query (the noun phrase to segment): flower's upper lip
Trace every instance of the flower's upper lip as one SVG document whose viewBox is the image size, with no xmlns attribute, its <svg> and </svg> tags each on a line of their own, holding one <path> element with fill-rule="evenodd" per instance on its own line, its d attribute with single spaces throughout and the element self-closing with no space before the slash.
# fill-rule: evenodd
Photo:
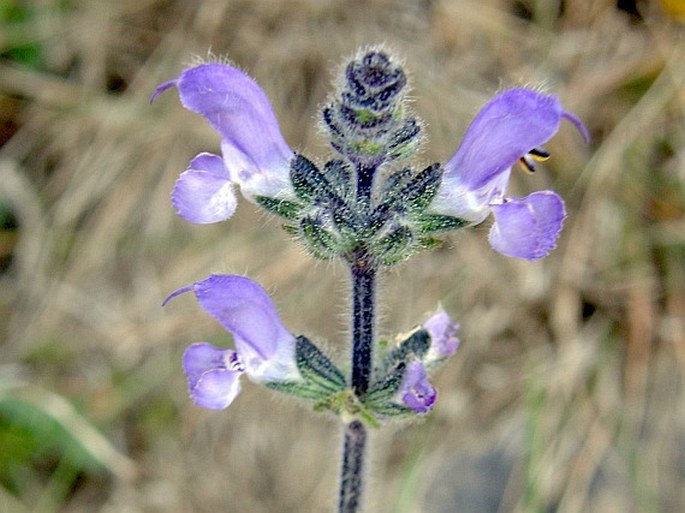
<svg viewBox="0 0 685 513">
<path fill-rule="evenodd" d="M 173 292 L 163 301 L 161 305 L 162 307 L 166 306 L 169 302 L 178 296 L 182 294 L 193 290 L 194 286 L 195 285 L 191 285 L 183 287 L 182 287 L 178 289 Z"/>
<path fill-rule="evenodd" d="M 221 136 L 253 161 L 255 166 L 260 169 L 268 169 L 277 159 L 288 160 L 292 155 L 292 151 L 285 142 L 267 96 L 258 84 L 244 73 L 234 67 L 219 63 L 208 63 L 184 70 L 177 79 L 161 85 L 153 97 L 171 87 L 177 87 L 182 104 L 188 109 L 203 116 Z"/>
<path fill-rule="evenodd" d="M 573 124 L 583 137 L 585 143 L 590 143 L 590 136 L 589 132 L 587 128 L 584 124 L 578 117 L 571 113 L 567 111 L 562 111 L 562 117 L 566 119 Z"/>
<path fill-rule="evenodd" d="M 565 111 L 556 96 L 543 94 L 530 89 L 514 88 L 502 92 L 486 104 L 478 113 L 467 130 L 460 146 L 453 157 L 445 165 L 446 176 L 452 176 L 467 187 L 473 190 L 483 187 L 493 180 L 496 176 L 506 171 L 520 158 L 534 148 L 540 146 L 549 140 L 557 131 L 563 118 L 567 119 L 574 124 L 586 140 L 590 137 L 587 130 L 577 117 Z"/>
</svg>

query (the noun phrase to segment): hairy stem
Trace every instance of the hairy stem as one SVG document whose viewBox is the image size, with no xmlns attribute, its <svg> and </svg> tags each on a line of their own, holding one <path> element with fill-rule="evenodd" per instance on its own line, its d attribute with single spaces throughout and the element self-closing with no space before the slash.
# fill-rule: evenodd
<svg viewBox="0 0 685 513">
<path fill-rule="evenodd" d="M 369 257 L 363 244 L 353 254 L 350 263 L 352 286 L 352 305 L 353 309 L 352 330 L 352 388 L 357 396 L 362 396 L 367 392 L 371 376 L 373 357 L 373 346 L 375 315 L 375 287 L 377 268 L 376 263 Z M 376 170 L 375 166 L 367 166 L 358 164 L 356 170 L 357 181 L 356 196 L 357 209 L 367 215 L 370 211 L 374 177 Z"/>
<path fill-rule="evenodd" d="M 363 396 L 367 391 L 370 383 L 373 358 L 373 347 L 375 316 L 375 289 L 377 269 L 370 259 L 363 254 L 359 254 L 351 266 L 353 303 L 352 344 L 352 388 L 357 396 Z"/>
<path fill-rule="evenodd" d="M 375 288 L 377 268 L 364 252 L 360 251 L 356 254 L 351 265 L 353 314 L 352 323 L 352 375 L 351 382 L 354 393 L 358 396 L 364 395 L 368 390 L 372 371 L 375 316 Z M 339 513 L 355 513 L 360 512 L 363 483 L 363 470 L 366 447 L 366 429 L 360 420 L 355 420 L 346 425 L 345 430 L 340 489 Z"/>
<path fill-rule="evenodd" d="M 345 426 L 344 441 L 344 447 L 341 476 L 339 506 L 338 513 L 356 513 L 361 511 L 363 468 L 367 434 L 366 429 L 360 420 L 355 420 Z"/>
<path fill-rule="evenodd" d="M 352 284 L 352 366 L 351 387 L 356 397 L 362 397 L 368 390 L 372 375 L 374 330 L 375 326 L 375 296 L 377 265 L 369 256 L 365 247 L 362 243 L 359 248 L 353 252 L 349 261 Z M 338 513 L 357 513 L 361 511 L 364 468 L 367 434 L 365 426 L 358 420 L 352 420 L 345 427 Z M 357 165 L 356 205 L 360 212 L 368 215 L 371 208 L 371 198 L 376 167 Z"/>
</svg>

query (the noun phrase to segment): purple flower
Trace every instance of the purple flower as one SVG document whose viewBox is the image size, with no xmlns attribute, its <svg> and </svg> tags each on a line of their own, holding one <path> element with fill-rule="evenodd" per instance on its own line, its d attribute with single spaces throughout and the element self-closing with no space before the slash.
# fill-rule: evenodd
<svg viewBox="0 0 685 513">
<path fill-rule="evenodd" d="M 512 166 L 519 161 L 532 170 L 532 159 L 546 159 L 549 155 L 539 147 L 549 140 L 558 130 L 562 120 L 567 119 L 588 139 L 587 130 L 577 118 L 564 110 L 557 97 L 521 87 L 502 92 L 485 105 L 477 115 L 467 130 L 460 146 L 453 157 L 446 163 L 441 185 L 429 209 L 433 212 L 462 218 L 474 224 L 480 223 L 492 212 L 496 218 L 490 233 L 490 242 L 495 250 L 505 255 L 534 261 L 545 256 L 554 248 L 565 217 L 564 203 L 560 197 L 551 191 L 538 192 L 522 198 L 508 198 L 504 196 L 509 180 Z"/>
<path fill-rule="evenodd" d="M 182 218 L 195 223 L 210 223 L 228 219 L 235 210 L 235 198 L 231 184 L 238 184 L 243 195 L 252 201 L 258 196 L 280 199 L 295 199 L 289 173 L 289 163 L 294 154 L 285 141 L 268 99 L 263 90 L 248 76 L 234 67 L 219 63 L 207 63 L 183 71 L 178 78 L 160 85 L 152 96 L 151 101 L 167 89 L 174 87 L 178 89 L 181 102 L 187 109 L 202 115 L 221 136 L 222 159 L 204 152 L 192 160 L 188 170 L 180 175 L 172 194 L 172 200 Z"/>
<path fill-rule="evenodd" d="M 437 392 L 428 380 L 423 363 L 417 361 L 413 361 L 407 364 L 403 380 L 399 391 L 403 404 L 418 413 L 427 413 L 431 409 L 435 402 L 437 397 Z"/>
<path fill-rule="evenodd" d="M 456 350 L 460 342 L 456 335 L 459 325 L 451 320 L 449 316 L 444 310 L 440 309 L 427 320 L 423 324 L 421 327 L 428 332 L 431 338 L 431 344 L 427 353 L 423 359 L 425 365 L 430 366 L 453 354 Z"/>
<path fill-rule="evenodd" d="M 191 345 L 185 352 L 183 358 L 183 367 L 188 379 L 191 398 L 199 406 L 212 409 L 221 409 L 228 406 L 241 389 L 237 378 L 245 372 L 251 380 L 259 383 L 300 381 L 301 377 L 295 359 L 295 338 L 282 324 L 272 300 L 260 285 L 245 277 L 233 275 L 211 275 L 206 279 L 175 291 L 165 300 L 163 305 L 182 293 L 193 291 L 201 307 L 233 335 L 236 351 L 219 349 L 205 342 Z"/>
</svg>

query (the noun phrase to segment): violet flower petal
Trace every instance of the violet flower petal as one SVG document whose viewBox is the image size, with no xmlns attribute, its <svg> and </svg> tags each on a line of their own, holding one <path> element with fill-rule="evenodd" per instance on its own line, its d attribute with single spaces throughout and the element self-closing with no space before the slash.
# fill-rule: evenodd
<svg viewBox="0 0 685 513">
<path fill-rule="evenodd" d="M 183 355 L 182 362 L 184 371 L 188 379 L 189 392 L 192 400 L 200 407 L 211 409 L 223 409 L 229 406 L 240 391 L 239 375 L 243 373 L 243 367 L 236 352 L 229 350 L 223 350 L 207 343 L 197 343 L 188 347 Z"/>
<path fill-rule="evenodd" d="M 181 174 L 174 187 L 172 194 L 172 204 L 176 209 L 179 216 L 190 222 L 203 224 L 226 220 L 235 212 L 237 201 L 233 190 L 233 186 L 223 160 L 219 157 L 208 153 L 201 153 L 191 161 L 187 170 Z"/>
<path fill-rule="evenodd" d="M 216 369 L 204 373 L 200 378 L 196 384 L 190 391 L 190 397 L 196 405 L 204 408 L 217 410 L 227 408 L 233 401 L 240 391 L 240 383 L 238 377 L 243 373 L 224 369 Z"/>
<path fill-rule="evenodd" d="M 289 163 L 294 154 L 285 141 L 267 96 L 258 84 L 244 73 L 234 67 L 219 63 L 208 63 L 184 70 L 176 80 L 161 85 L 153 95 L 153 99 L 163 91 L 173 86 L 177 86 L 182 104 L 190 110 L 203 116 L 222 137 L 222 151 L 224 160 L 234 182 L 239 184 L 244 195 L 252 200 L 257 195 L 272 197 L 295 198 L 289 178 Z"/>
<path fill-rule="evenodd" d="M 460 342 L 456 335 L 459 325 L 453 322 L 445 311 L 441 309 L 423 323 L 422 328 L 428 332 L 431 338 L 431 344 L 428 352 L 424 360 L 425 365 L 430 365 L 449 356 L 455 352 Z"/>
<path fill-rule="evenodd" d="M 404 379 L 399 391 L 403 404 L 418 413 L 427 413 L 433 406 L 437 397 L 437 392 L 428 380 L 423 363 L 413 361 L 408 364 L 405 371 Z"/>
<path fill-rule="evenodd" d="M 496 219 L 492 226 L 489 236 L 489 240 L 493 248 L 504 255 L 529 260 L 537 260 L 547 255 L 555 246 L 566 215 L 563 200 L 555 193 L 551 191 L 540 191 L 522 198 L 507 198 L 500 204 L 491 205 Z"/>
</svg>

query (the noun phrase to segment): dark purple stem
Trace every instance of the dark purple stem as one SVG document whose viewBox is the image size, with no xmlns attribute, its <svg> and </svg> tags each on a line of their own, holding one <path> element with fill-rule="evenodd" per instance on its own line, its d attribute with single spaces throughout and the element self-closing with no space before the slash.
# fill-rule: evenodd
<svg viewBox="0 0 685 513">
<path fill-rule="evenodd" d="M 363 467 L 367 435 L 366 429 L 360 420 L 355 420 L 345 426 L 344 441 L 344 447 L 341 477 L 339 506 L 338 513 L 358 513 L 361 509 L 362 493 Z"/>
<path fill-rule="evenodd" d="M 353 310 L 352 329 L 352 388 L 356 395 L 362 397 L 368 390 L 371 377 L 373 358 L 373 347 L 375 316 L 375 289 L 377 269 L 377 264 L 368 254 L 363 242 L 358 249 L 354 251 L 350 260 L 350 265 L 352 284 L 352 306 Z M 357 164 L 356 169 L 357 180 L 356 199 L 356 205 L 359 212 L 363 215 L 370 216 L 374 177 L 376 172 L 376 166 Z"/>
<path fill-rule="evenodd" d="M 356 193 L 357 205 L 360 211 L 368 213 L 371 202 L 371 196 L 376 169 L 376 167 L 362 164 L 358 164 L 356 167 L 357 185 Z"/>
<path fill-rule="evenodd" d="M 370 258 L 363 244 L 353 254 L 349 261 L 352 281 L 352 369 L 351 386 L 355 395 L 361 398 L 368 390 L 372 375 L 375 320 L 375 297 L 377 264 Z M 358 420 L 354 420 L 345 426 L 343 455 L 338 513 L 358 513 L 361 509 L 363 485 L 364 463 L 366 448 L 367 433 L 364 424 Z M 359 165 L 357 169 L 357 182 L 356 199 L 359 212 L 368 215 L 371 208 L 371 200 L 375 168 Z"/>
<path fill-rule="evenodd" d="M 375 265 L 365 254 L 360 252 L 351 267 L 353 304 L 352 343 L 352 388 L 357 396 L 362 396 L 367 392 L 371 376 L 373 357 L 373 345 L 375 317 L 375 288 L 377 271 Z"/>
</svg>

